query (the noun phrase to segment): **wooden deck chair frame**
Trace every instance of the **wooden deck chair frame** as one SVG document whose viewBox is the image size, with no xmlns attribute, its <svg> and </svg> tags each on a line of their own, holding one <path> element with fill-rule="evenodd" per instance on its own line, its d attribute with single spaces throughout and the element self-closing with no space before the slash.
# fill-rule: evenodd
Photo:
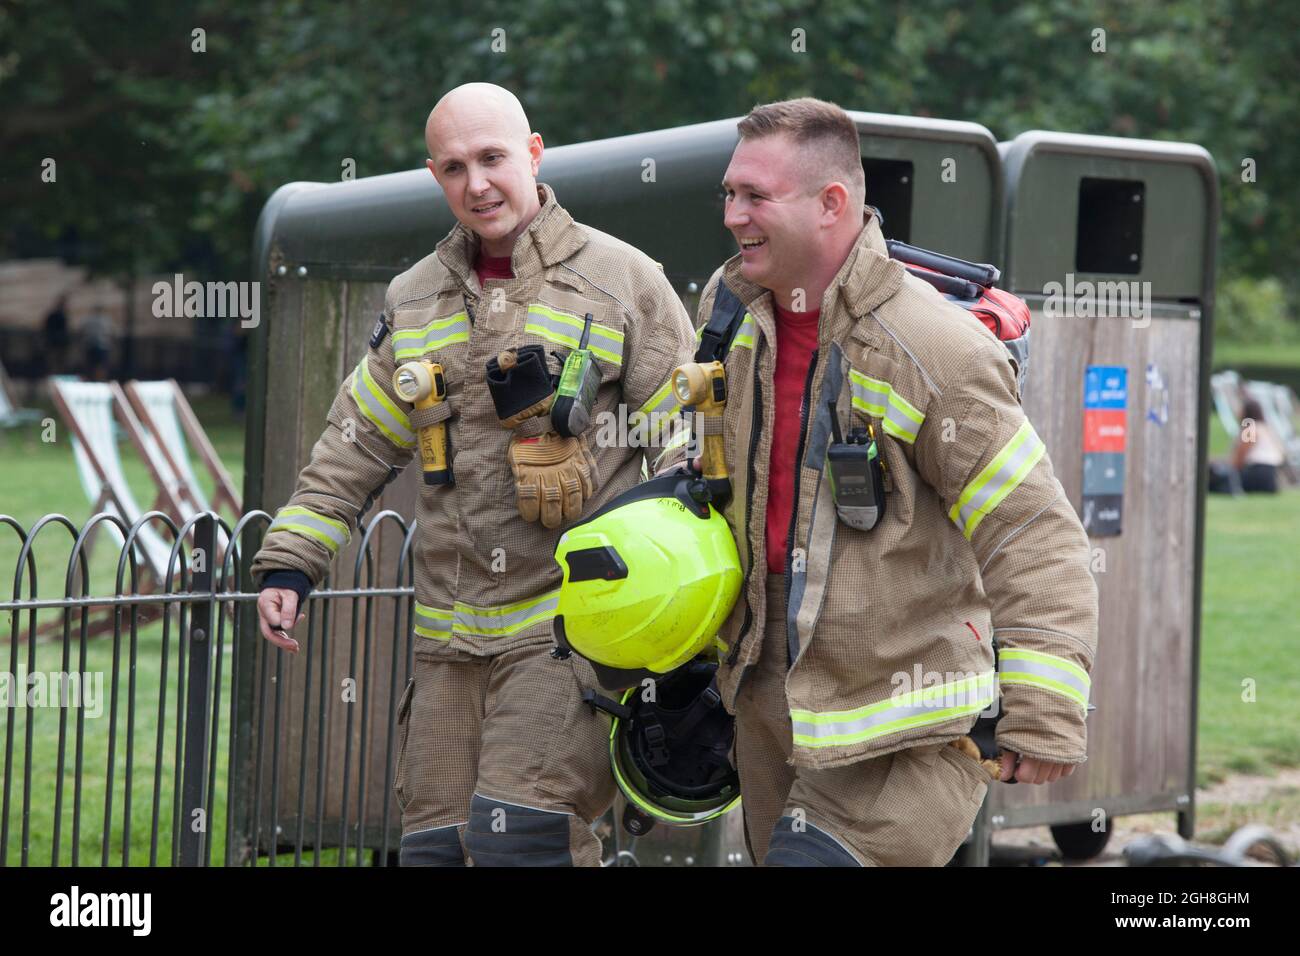
<svg viewBox="0 0 1300 956">
<path fill-rule="evenodd" d="M 172 447 L 166 440 L 163 430 L 155 419 L 138 389 L 140 382 L 133 380 L 127 383 L 124 390 L 137 418 L 153 438 L 171 471 L 178 479 L 179 493 L 185 496 L 194 510 L 218 510 L 224 503 L 237 519 L 242 514 L 240 498 L 230 477 L 178 383 L 173 379 L 166 379 L 171 391 L 177 417 L 185 436 L 199 455 L 213 480 L 214 492 L 210 504 L 203 500 L 202 492 L 183 479 L 189 468 L 182 468 L 176 456 L 185 450 Z"/>
<path fill-rule="evenodd" d="M 111 502 L 128 526 L 132 523 L 131 511 L 115 492 L 112 479 L 85 431 L 82 423 L 65 398 L 58 381 L 51 379 L 49 392 L 59 415 L 80 444 L 101 485 L 99 498 L 91 504 L 90 516 L 99 513 Z M 152 474 L 158 493 L 151 507 L 144 510 L 158 510 L 177 518 L 185 512 L 163 480 L 145 440 L 143 430 L 120 386 L 115 382 L 109 382 L 112 416 L 122 427 Z M 142 546 L 145 560 L 138 562 L 137 593 L 151 593 L 159 587 L 166 568 L 156 569 Z M 87 631 L 92 636 L 112 629 L 113 610 L 106 607 L 101 613 L 93 615 Z M 84 551 L 89 562 L 101 526 L 97 526 L 85 541 Z M 139 622 L 144 623 L 158 616 L 147 606 L 140 609 Z M 60 622 L 51 622 L 37 629 L 39 636 L 61 626 Z"/>
<path fill-rule="evenodd" d="M 1222 426 L 1231 439 L 1235 439 L 1240 430 L 1240 422 L 1243 399 L 1242 394 L 1243 382 L 1237 373 L 1231 370 L 1213 374 L 1210 380 L 1213 404 Z"/>
</svg>

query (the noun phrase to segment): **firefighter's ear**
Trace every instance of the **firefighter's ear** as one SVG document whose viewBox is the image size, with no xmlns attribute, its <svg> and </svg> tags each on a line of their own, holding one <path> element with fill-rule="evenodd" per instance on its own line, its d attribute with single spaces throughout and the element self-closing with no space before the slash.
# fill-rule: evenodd
<svg viewBox="0 0 1300 956">
<path fill-rule="evenodd" d="M 838 221 L 852 209 L 855 215 L 858 207 L 851 201 L 849 192 L 845 185 L 837 181 L 830 183 L 821 190 L 820 197 L 820 212 L 824 221 L 828 224 Z"/>
<path fill-rule="evenodd" d="M 528 140 L 528 150 L 530 157 L 530 165 L 534 178 L 538 173 L 544 152 L 544 145 L 540 133 L 532 132 Z"/>
</svg>

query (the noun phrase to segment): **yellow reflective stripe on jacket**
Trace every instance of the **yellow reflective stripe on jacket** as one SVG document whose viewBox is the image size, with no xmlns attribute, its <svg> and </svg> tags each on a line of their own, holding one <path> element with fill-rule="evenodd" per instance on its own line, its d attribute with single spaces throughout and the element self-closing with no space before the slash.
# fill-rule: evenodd
<svg viewBox="0 0 1300 956">
<path fill-rule="evenodd" d="M 755 321 L 752 315 L 746 312 L 731 344 L 730 348 L 741 347 L 753 350 L 755 346 Z M 696 332 L 696 339 L 697 345 L 702 341 L 702 337 L 705 326 L 701 326 Z"/>
<path fill-rule="evenodd" d="M 741 347 L 753 350 L 755 346 L 755 321 L 752 315 L 746 312 L 731 344 L 732 348 Z"/>
<path fill-rule="evenodd" d="M 450 639 L 452 630 L 453 612 L 432 607 L 416 602 L 413 629 L 416 634 L 425 637 L 439 639 Z"/>
<path fill-rule="evenodd" d="M 680 409 L 675 393 L 672 388 L 672 381 L 671 377 L 634 413 L 640 415 L 649 415 L 657 412 L 663 414 L 674 412 Z"/>
<path fill-rule="evenodd" d="M 794 743 L 811 748 L 842 746 L 856 744 L 913 728 L 941 723 L 982 711 L 992 703 L 995 695 L 994 672 L 988 671 L 898 695 L 884 701 L 851 710 L 820 713 L 803 710 L 790 710 Z"/>
<path fill-rule="evenodd" d="M 469 337 L 469 329 L 466 312 L 460 312 L 447 317 L 433 320 L 421 328 L 396 330 L 392 335 L 395 358 L 400 361 L 418 358 L 426 352 L 439 349 L 458 342 L 467 342 Z"/>
<path fill-rule="evenodd" d="M 352 386 L 352 395 L 361 413 L 369 420 L 392 442 L 402 448 L 414 447 L 415 439 L 407 415 L 396 406 L 374 380 L 368 367 L 368 356 L 364 356 L 353 375 Z"/>
<path fill-rule="evenodd" d="M 280 508 L 267 533 L 285 531 L 316 540 L 327 547 L 333 556 L 338 550 L 346 545 L 350 537 L 350 529 L 345 523 L 299 506 Z"/>
<path fill-rule="evenodd" d="M 1066 697 L 1086 709 L 1091 686 L 1089 676 L 1085 670 L 1067 659 L 1046 653 L 1019 648 L 999 650 L 998 655 L 999 680 L 1003 684 L 1018 684 L 1035 686 Z"/>
<path fill-rule="evenodd" d="M 558 603 L 559 591 L 555 590 L 527 600 L 506 605 L 482 607 L 456 602 L 453 610 L 436 608 L 416 602 L 414 628 L 417 634 L 430 638 L 449 639 L 453 631 L 478 637 L 507 637 L 521 632 L 539 623 L 553 619 Z"/>
<path fill-rule="evenodd" d="M 992 460 L 963 491 L 949 512 L 949 517 L 962 531 L 966 539 L 970 539 L 984 516 L 990 513 L 1021 483 L 1045 453 L 1045 446 L 1027 419 L 1011 439 Z"/>
<path fill-rule="evenodd" d="M 853 407 L 871 416 L 881 419 L 883 430 L 888 434 L 907 443 L 914 443 L 925 418 L 923 414 L 895 392 L 889 383 L 875 379 L 851 368 L 850 373 Z"/>
<path fill-rule="evenodd" d="M 672 388 L 671 376 L 644 404 L 629 416 L 629 427 L 638 428 L 643 426 L 648 429 L 647 444 L 658 445 L 662 440 L 662 436 L 681 421 L 681 407 Z"/>
<path fill-rule="evenodd" d="M 525 327 L 526 331 L 572 349 L 578 348 L 583 334 L 585 317 L 559 311 L 538 303 L 529 306 Z M 591 328 L 587 346 L 595 356 L 617 366 L 621 365 L 624 336 L 621 331 L 593 322 Z"/>
</svg>

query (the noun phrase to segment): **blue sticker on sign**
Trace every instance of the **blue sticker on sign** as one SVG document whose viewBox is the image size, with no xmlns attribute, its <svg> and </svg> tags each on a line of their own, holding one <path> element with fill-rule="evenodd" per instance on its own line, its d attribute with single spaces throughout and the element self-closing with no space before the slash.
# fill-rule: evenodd
<svg viewBox="0 0 1300 956">
<path fill-rule="evenodd" d="M 1123 366 L 1087 366 L 1085 376 L 1085 386 L 1084 407 L 1091 409 L 1125 409 L 1127 402 L 1127 368 Z"/>
</svg>

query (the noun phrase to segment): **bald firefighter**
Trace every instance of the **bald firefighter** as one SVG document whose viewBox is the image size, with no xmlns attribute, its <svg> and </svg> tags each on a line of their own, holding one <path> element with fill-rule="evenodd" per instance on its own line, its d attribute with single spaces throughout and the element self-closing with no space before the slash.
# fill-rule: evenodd
<svg viewBox="0 0 1300 956">
<path fill-rule="evenodd" d="M 454 89 L 439 101 L 426 122 L 427 163 L 458 222 L 431 254 L 391 281 L 365 355 L 341 387 L 291 499 L 278 513 L 254 562 L 262 634 L 277 647 L 297 651 L 291 631 L 310 587 L 319 583 L 380 489 L 417 454 L 424 460 L 415 550 L 414 669 L 398 709 L 400 746 L 395 786 L 402 815 L 401 865 L 454 866 L 600 865 L 600 846 L 590 827 L 613 799 L 606 718 L 581 705 L 581 694 L 595 679 L 580 659 L 556 660 L 548 654 L 560 570 L 552 556 L 561 531 L 639 480 L 647 452 L 634 439 L 596 442 L 598 420 L 637 421 L 637 412 L 660 422 L 676 413 L 670 373 L 693 352 L 689 318 L 658 264 L 627 244 L 572 220 L 549 187 L 536 181 L 544 146 L 513 94 L 478 82 Z M 659 454 L 661 468 L 680 453 Z"/>
</svg>

